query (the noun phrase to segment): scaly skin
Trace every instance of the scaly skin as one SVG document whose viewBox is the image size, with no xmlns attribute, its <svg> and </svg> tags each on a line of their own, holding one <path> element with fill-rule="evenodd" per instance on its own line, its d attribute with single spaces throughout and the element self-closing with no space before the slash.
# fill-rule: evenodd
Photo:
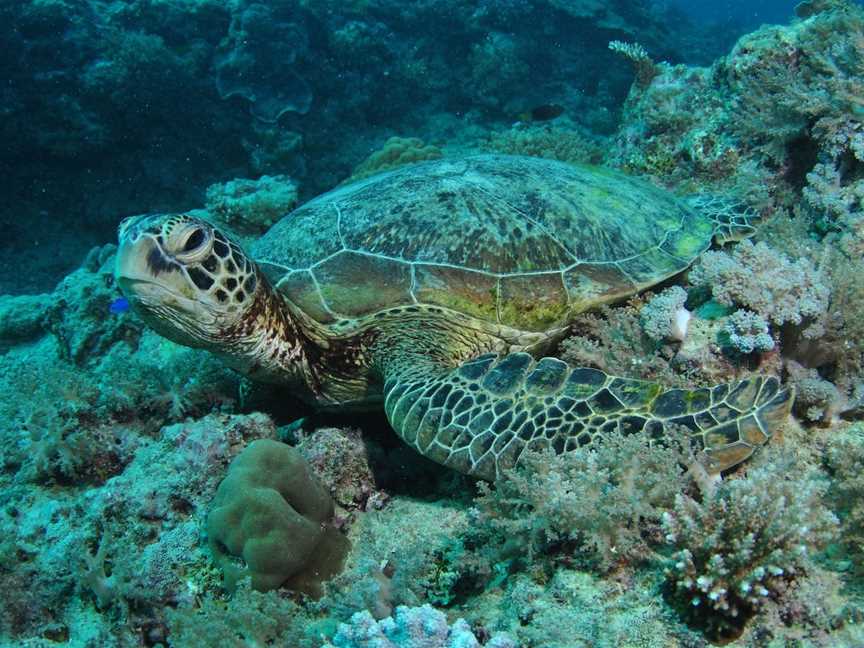
<svg viewBox="0 0 864 648">
<path fill-rule="evenodd" d="M 645 430 L 652 439 L 662 439 L 674 428 L 688 429 L 692 446 L 708 453 L 713 471 L 723 470 L 742 462 L 787 419 L 793 401 L 790 390 L 781 390 L 776 378 L 755 377 L 709 389 L 666 389 L 654 383 L 611 376 L 595 369 L 572 367 L 558 359 L 547 357 L 537 360 L 527 353 L 485 354 L 452 369 L 406 351 L 403 357 L 393 356 L 386 368 L 385 411 L 392 426 L 402 439 L 423 455 L 458 471 L 490 480 L 516 465 L 525 449 L 537 451 L 549 448 L 560 454 L 590 444 L 606 432 L 630 434 Z"/>
</svg>

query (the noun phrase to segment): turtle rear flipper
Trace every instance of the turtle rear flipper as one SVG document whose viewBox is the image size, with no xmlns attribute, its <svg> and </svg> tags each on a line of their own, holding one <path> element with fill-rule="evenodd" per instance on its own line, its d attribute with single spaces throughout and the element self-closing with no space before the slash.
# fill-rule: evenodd
<svg viewBox="0 0 864 648">
<path fill-rule="evenodd" d="M 701 193 L 689 196 L 684 199 L 690 207 L 713 221 L 715 228 L 714 239 L 720 246 L 732 241 L 739 241 L 753 236 L 756 232 L 756 227 L 761 223 L 762 218 L 756 210 L 738 197 Z"/>
<path fill-rule="evenodd" d="M 598 436 L 615 432 L 627 434 L 645 430 L 651 438 L 662 440 L 674 426 L 690 429 L 693 445 L 709 453 L 713 470 L 722 470 L 740 463 L 769 438 L 789 414 L 793 395 L 774 378 L 754 377 L 708 389 L 666 389 L 654 383 L 610 376 L 596 369 L 575 367 L 553 357 L 536 360 L 526 352 L 501 356 L 486 354 L 449 370 L 422 358 L 392 364 L 388 372 L 385 365 L 385 410 L 391 425 L 404 441 L 432 460 L 467 474 L 491 480 L 515 465 L 524 451 L 550 448 L 560 454 L 591 443 Z"/>
</svg>

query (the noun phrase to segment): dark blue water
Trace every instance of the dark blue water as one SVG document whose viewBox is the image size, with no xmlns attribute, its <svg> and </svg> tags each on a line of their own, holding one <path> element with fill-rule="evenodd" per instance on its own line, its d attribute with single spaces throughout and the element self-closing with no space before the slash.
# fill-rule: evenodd
<svg viewBox="0 0 864 648">
<path fill-rule="evenodd" d="M 392 134 L 459 139 L 469 126 L 489 133 L 513 123 L 523 111 L 547 104 L 567 104 L 567 117 L 593 132 L 611 134 L 631 79 L 624 63 L 605 48 L 610 40 L 638 40 L 658 59 L 707 64 L 726 51 L 751 21 L 732 9 L 722 30 L 704 28 L 704 22 L 725 15 L 718 9 L 688 18 L 638 2 L 615 5 L 604 27 L 578 7 L 531 0 L 443 6 L 435 2 L 373 2 L 368 18 L 359 8 L 334 11 L 325 4 L 288 2 L 271 6 L 242 2 L 235 11 L 212 1 L 191 12 L 186 5 L 104 3 L 79 0 L 69 3 L 6 2 L 0 10 L 5 27 L 0 33 L 3 120 L 0 161 L 0 221 L 7 235 L 2 240 L 0 292 L 30 292 L 48 289 L 93 246 L 111 239 L 115 221 L 124 214 L 201 205 L 208 184 L 233 178 L 285 172 L 296 179 L 306 199 L 345 179 L 360 161 Z M 37 223 L 38 235 L 22 223 Z M 435 120 L 450 121 L 441 132 Z"/>
<path fill-rule="evenodd" d="M 743 26 L 751 29 L 765 23 L 781 23 L 789 21 L 794 15 L 794 8 L 797 3 L 786 0 L 762 0 L 755 2 L 744 0 L 718 0 L 714 2 L 690 2 L 683 0 L 670 0 L 669 4 L 678 8 L 695 21 L 725 25 Z"/>
<path fill-rule="evenodd" d="M 749 30 L 764 24 L 774 24 L 787 22 L 795 16 L 795 8 L 798 2 L 791 2 L 787 0 L 760 0 L 756 1 L 740 0 L 718 0 L 714 2 L 695 2 L 684 0 L 668 0 L 667 5 L 677 8 L 694 21 L 737 30 L 743 27 Z"/>
</svg>

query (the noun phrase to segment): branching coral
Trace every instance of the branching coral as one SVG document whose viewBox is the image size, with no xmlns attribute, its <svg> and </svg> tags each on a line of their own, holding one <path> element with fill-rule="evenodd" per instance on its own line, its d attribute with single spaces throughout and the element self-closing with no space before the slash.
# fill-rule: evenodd
<svg viewBox="0 0 864 648">
<path fill-rule="evenodd" d="M 781 596 L 794 580 L 807 571 L 813 552 L 828 542 L 836 532 L 837 520 L 822 503 L 826 485 L 788 454 L 752 470 L 746 478 L 725 481 L 701 502 L 681 494 L 676 497 L 674 508 L 663 515 L 662 524 L 666 540 L 675 549 L 666 571 L 670 597 L 695 622 L 704 624 L 712 635 L 723 636 L 739 632 L 744 623 L 770 598 Z"/>
<path fill-rule="evenodd" d="M 99 608 L 106 608 L 118 597 L 118 581 L 117 574 L 106 575 L 105 568 L 105 562 L 109 545 L 107 534 L 105 532 L 100 540 L 95 556 L 87 552 L 83 557 L 86 567 L 82 570 L 81 577 L 82 584 L 94 593 Z"/>
<path fill-rule="evenodd" d="M 497 481 L 494 489 L 481 485 L 481 497 L 477 499 L 478 523 L 492 536 L 507 544 L 518 544 L 530 559 L 533 554 L 554 551 L 556 545 L 574 546 L 585 561 L 602 570 L 608 570 L 620 563 L 634 561 L 652 554 L 645 538 L 658 528 L 662 512 L 673 503 L 684 482 L 680 464 L 685 461 L 684 455 L 675 448 L 652 446 L 646 436 L 639 434 L 630 436 L 609 435 L 595 447 L 564 455 L 528 454 L 523 456 L 519 466 Z"/>
<path fill-rule="evenodd" d="M 628 43 L 615 40 L 609 42 L 608 46 L 610 50 L 619 54 L 630 60 L 633 65 L 636 76 L 636 84 L 641 88 L 646 88 L 657 75 L 659 71 L 656 65 L 643 46 L 637 43 Z"/>
</svg>

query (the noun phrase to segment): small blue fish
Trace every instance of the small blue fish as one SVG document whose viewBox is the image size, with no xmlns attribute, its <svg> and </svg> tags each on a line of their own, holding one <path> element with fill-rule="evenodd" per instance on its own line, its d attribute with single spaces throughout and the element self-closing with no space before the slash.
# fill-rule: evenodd
<svg viewBox="0 0 864 648">
<path fill-rule="evenodd" d="M 118 315 L 124 313 L 130 309 L 130 304 L 128 300 L 124 297 L 119 297 L 112 301 L 109 307 L 109 311 L 111 314 Z"/>
</svg>

